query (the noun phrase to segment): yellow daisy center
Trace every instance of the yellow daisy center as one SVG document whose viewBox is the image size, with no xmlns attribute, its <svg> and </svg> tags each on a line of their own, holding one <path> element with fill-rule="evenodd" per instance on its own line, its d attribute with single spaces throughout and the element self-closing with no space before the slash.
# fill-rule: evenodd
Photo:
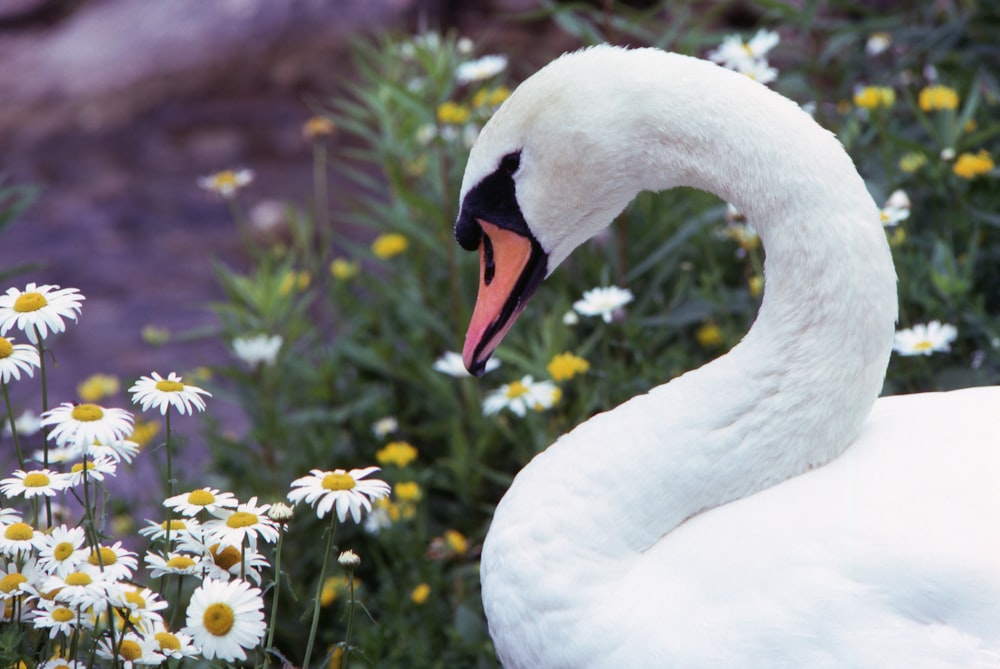
<svg viewBox="0 0 1000 669">
<path fill-rule="evenodd" d="M 100 561 L 99 563 L 98 551 L 93 551 L 88 558 L 89 563 L 96 566 L 100 564 L 106 566 L 114 564 L 117 562 L 117 554 L 110 548 L 102 546 L 99 550 L 100 556 Z"/>
<path fill-rule="evenodd" d="M 252 513 L 240 511 L 237 511 L 229 516 L 226 521 L 226 525 L 231 528 L 239 528 L 252 526 L 258 523 L 258 516 Z"/>
<path fill-rule="evenodd" d="M 7 358 L 13 354 L 13 344 L 7 339 L 3 337 L 0 337 L 0 359 Z"/>
<path fill-rule="evenodd" d="M 104 412 L 102 408 L 94 404 L 88 403 L 83 403 L 75 406 L 71 413 L 72 418 L 78 421 L 85 422 L 97 421 L 103 418 Z"/>
<path fill-rule="evenodd" d="M 232 629 L 234 622 L 234 614 L 232 608 L 224 603 L 214 603 L 206 608 L 203 617 L 203 625 L 208 632 L 216 636 L 225 636 Z"/>
<path fill-rule="evenodd" d="M 48 303 L 46 299 L 41 293 L 35 292 L 27 292 L 20 295 L 15 301 L 13 307 L 14 311 L 22 313 L 36 311 L 46 306 Z"/>
<path fill-rule="evenodd" d="M 68 622 L 74 618 L 74 614 L 72 610 L 65 607 L 60 606 L 54 608 L 50 614 L 52 619 L 58 622 Z"/>
<path fill-rule="evenodd" d="M 166 563 L 167 566 L 173 569 L 186 569 L 190 568 L 195 564 L 193 559 L 187 556 L 176 556 L 169 559 Z"/>
<path fill-rule="evenodd" d="M 234 188 L 239 186 L 236 173 L 232 170 L 225 170 L 212 175 L 213 187 L 220 189 L 229 187 Z"/>
<path fill-rule="evenodd" d="M 179 392 L 184 390 L 184 384 L 174 380 L 160 380 L 155 385 L 156 389 L 162 392 Z"/>
<path fill-rule="evenodd" d="M 25 487 L 34 488 L 40 488 L 48 486 L 51 482 L 49 477 L 45 474 L 40 472 L 31 472 L 25 476 L 22 482 Z"/>
<path fill-rule="evenodd" d="M 142 658 L 142 650 L 139 643 L 131 639 L 126 639 L 121 641 L 119 652 L 119 657 L 129 661 L 134 661 Z"/>
<path fill-rule="evenodd" d="M 169 519 L 161 522 L 161 528 L 165 530 L 169 529 L 172 531 L 176 530 L 181 531 L 186 530 L 186 525 L 184 521 L 179 519 Z"/>
<path fill-rule="evenodd" d="M 86 572 L 73 572 L 66 576 L 65 583 L 70 586 L 84 586 L 92 584 L 92 579 Z"/>
<path fill-rule="evenodd" d="M 195 490 L 188 495 L 188 503 L 193 505 L 202 506 L 207 506 L 214 503 L 216 499 L 213 493 L 207 490 L 202 489 L 200 490 Z"/>
<path fill-rule="evenodd" d="M 126 602 L 136 605 L 136 607 L 142 609 L 146 608 L 146 601 L 139 592 L 133 591 L 127 591 L 125 595 Z"/>
<path fill-rule="evenodd" d="M 913 349 L 917 351 L 921 351 L 932 350 L 933 346 L 932 342 L 925 340 L 918 342 L 914 344 Z"/>
<path fill-rule="evenodd" d="M 16 591 L 20 585 L 28 581 L 27 577 L 20 573 L 14 573 L 8 574 L 1 578 L 0 579 L 0 592 L 9 593 Z"/>
<path fill-rule="evenodd" d="M 85 470 L 90 471 L 94 469 L 94 466 L 92 462 L 87 461 L 73 464 L 71 468 L 71 473 L 80 473 Z"/>
<path fill-rule="evenodd" d="M 355 488 L 356 482 L 353 477 L 346 473 L 334 472 L 325 475 L 322 481 L 322 487 L 327 490 L 336 491 L 349 490 Z"/>
<path fill-rule="evenodd" d="M 71 556 L 75 550 L 75 547 L 69 542 L 61 542 L 54 547 L 53 552 L 53 556 L 56 560 L 61 561 L 65 560 Z"/>
<path fill-rule="evenodd" d="M 210 547 L 210 552 L 216 565 L 225 570 L 228 570 L 235 565 L 239 563 L 241 559 L 241 555 L 239 550 L 232 546 L 226 546 L 223 550 L 219 551 L 219 544 L 215 544 Z"/>
<path fill-rule="evenodd" d="M 180 650 L 181 646 L 179 639 L 174 635 L 168 632 L 157 632 L 154 637 L 158 643 L 161 650 L 167 650 L 169 651 Z"/>
<path fill-rule="evenodd" d="M 25 522 L 17 522 L 8 526 L 4 532 L 4 537 L 9 540 L 16 541 L 29 541 L 33 536 L 33 528 Z"/>
<path fill-rule="evenodd" d="M 528 393 L 529 389 L 525 384 L 520 381 L 514 381 L 508 385 L 505 395 L 509 399 L 515 399 Z"/>
</svg>

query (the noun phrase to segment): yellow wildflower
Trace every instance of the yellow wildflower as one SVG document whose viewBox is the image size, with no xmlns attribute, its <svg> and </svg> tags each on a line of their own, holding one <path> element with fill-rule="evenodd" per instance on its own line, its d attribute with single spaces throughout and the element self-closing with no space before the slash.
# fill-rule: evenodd
<svg viewBox="0 0 1000 669">
<path fill-rule="evenodd" d="M 480 88 L 472 98 L 472 107 L 477 109 L 485 107 L 495 107 L 500 105 L 510 95 L 510 91 L 505 85 L 493 88 Z"/>
<path fill-rule="evenodd" d="M 292 270 L 284 275 L 279 286 L 279 294 L 282 296 L 287 296 L 294 290 L 300 292 L 308 288 L 311 282 L 311 275 L 305 271 L 300 272 Z"/>
<path fill-rule="evenodd" d="M 921 110 L 925 112 L 940 110 L 955 110 L 958 106 L 958 96 L 955 90 L 949 87 L 941 85 L 935 85 L 923 88 L 919 93 L 918 98 L 918 103 Z"/>
<path fill-rule="evenodd" d="M 160 430 L 160 423 L 157 421 L 148 421 L 141 418 L 136 418 L 133 428 L 133 432 L 128 439 L 136 443 L 142 448 L 147 447 Z"/>
<path fill-rule="evenodd" d="M 586 359 L 567 352 L 554 356 L 547 366 L 551 378 L 555 381 L 561 381 L 570 379 L 589 370 L 590 364 Z"/>
<path fill-rule="evenodd" d="M 912 173 L 917 171 L 928 161 L 924 154 L 916 152 L 907 152 L 900 157 L 899 162 L 899 167 L 903 172 Z"/>
<path fill-rule="evenodd" d="M 858 90 L 854 96 L 854 103 L 857 107 L 866 109 L 889 108 L 893 106 L 896 98 L 894 90 L 890 87 L 876 86 L 867 86 Z"/>
<path fill-rule="evenodd" d="M 430 586 L 426 583 L 420 583 L 411 591 L 411 601 L 418 606 L 424 604 L 428 599 L 430 592 Z"/>
<path fill-rule="evenodd" d="M 379 236 L 374 240 L 371 246 L 373 254 L 382 260 L 391 258 L 404 252 L 408 247 L 408 240 L 404 235 L 396 233 L 387 233 Z"/>
<path fill-rule="evenodd" d="M 457 125 L 467 122 L 471 113 L 468 107 L 451 101 L 441 104 L 437 109 L 437 118 L 440 123 Z"/>
<path fill-rule="evenodd" d="M 78 385 L 77 390 L 79 398 L 84 402 L 90 403 L 94 403 L 118 392 L 120 385 L 119 379 L 116 376 L 104 374 L 93 374 Z"/>
<path fill-rule="evenodd" d="M 444 539 L 448 548 L 456 554 L 461 555 L 465 553 L 468 549 L 468 541 L 462 533 L 453 529 L 449 529 L 444 532 Z"/>
<path fill-rule="evenodd" d="M 408 442 L 402 441 L 393 441 L 377 451 L 375 455 L 377 462 L 382 465 L 387 465 L 392 464 L 400 467 L 404 467 L 411 463 L 418 456 L 418 450 Z"/>
<path fill-rule="evenodd" d="M 397 483 L 394 487 L 394 493 L 397 499 L 404 503 L 415 503 L 421 499 L 422 493 L 420 486 L 417 482 L 411 481 Z"/>
<path fill-rule="evenodd" d="M 358 262 L 353 260 L 349 260 L 344 258 L 335 258 L 330 265 L 330 271 L 333 277 L 338 280 L 343 281 L 349 280 L 358 274 L 360 270 L 360 266 Z"/>
<path fill-rule="evenodd" d="M 995 164 L 989 153 L 985 150 L 981 150 L 975 154 L 969 152 L 965 152 L 959 155 L 953 166 L 954 173 L 960 177 L 967 179 L 971 179 L 977 176 L 988 172 L 993 169 Z"/>
<path fill-rule="evenodd" d="M 697 330 L 695 336 L 698 343 L 705 348 L 714 348 L 720 346 L 723 342 L 723 336 L 720 328 L 715 323 L 706 323 Z"/>
<path fill-rule="evenodd" d="M 330 605 L 347 592 L 350 580 L 348 576 L 345 575 L 329 576 L 324 582 L 321 590 L 320 601 L 322 607 L 326 607 Z"/>
<path fill-rule="evenodd" d="M 336 130 L 336 125 L 328 118 L 321 116 L 313 116 L 304 123 L 302 130 L 306 139 L 313 140 L 323 137 L 332 135 Z"/>
<path fill-rule="evenodd" d="M 748 279 L 748 287 L 750 295 L 755 298 L 759 297 L 763 291 L 764 281 L 763 276 L 755 274 Z"/>
</svg>

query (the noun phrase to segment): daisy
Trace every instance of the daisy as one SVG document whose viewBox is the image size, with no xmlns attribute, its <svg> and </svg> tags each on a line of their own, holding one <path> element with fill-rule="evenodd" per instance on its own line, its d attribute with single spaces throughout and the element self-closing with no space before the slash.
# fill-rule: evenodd
<svg viewBox="0 0 1000 669">
<path fill-rule="evenodd" d="M 251 548 L 256 548 L 259 537 L 268 543 L 276 543 L 279 533 L 276 524 L 266 515 L 270 505 L 257 506 L 257 497 L 252 497 L 245 503 L 240 504 L 234 509 L 217 509 L 211 513 L 218 519 L 207 521 L 204 526 L 206 531 L 224 546 L 241 547 L 245 540 Z"/>
<path fill-rule="evenodd" d="M 502 55 L 486 55 L 476 60 L 467 62 L 458 66 L 455 72 L 456 81 L 460 84 L 464 84 L 488 79 L 500 73 L 506 69 L 508 60 L 506 56 Z"/>
<path fill-rule="evenodd" d="M 924 355 L 929 356 L 935 352 L 949 352 L 951 343 L 957 338 L 957 329 L 952 325 L 935 320 L 927 324 L 916 324 L 912 328 L 899 331 L 895 333 L 893 349 L 901 355 L 906 356 Z"/>
<path fill-rule="evenodd" d="M 33 376 L 34 368 L 40 367 L 40 360 L 37 348 L 27 344 L 13 344 L 13 338 L 0 337 L 0 381 L 6 385 L 11 379 L 19 380 L 22 370 L 28 377 Z"/>
<path fill-rule="evenodd" d="M 84 662 L 79 660 L 63 658 L 57 654 L 50 659 L 37 665 L 35 669 L 85 669 L 88 665 Z"/>
<path fill-rule="evenodd" d="M 389 435 L 397 431 L 399 426 L 398 421 L 394 416 L 386 416 L 376 421 L 372 426 L 372 431 L 375 437 L 379 439 L 383 439 Z"/>
<path fill-rule="evenodd" d="M 891 227 L 897 225 L 908 218 L 910 214 L 911 201 L 904 190 L 895 190 L 889 197 L 886 202 L 884 207 L 880 210 L 880 218 L 884 227 Z"/>
<path fill-rule="evenodd" d="M 14 421 L 14 427 L 19 435 L 22 437 L 32 436 L 41 430 L 41 426 L 40 417 L 31 410 L 27 409 L 20 414 Z M 3 429 L 3 434 L 12 434 L 11 427 L 8 422 Z"/>
<path fill-rule="evenodd" d="M 485 397 L 483 404 L 483 415 L 494 415 L 507 408 L 521 418 L 529 409 L 541 410 L 550 408 L 556 404 L 561 396 L 561 390 L 551 381 L 534 382 L 532 375 L 526 375 L 520 380 L 516 380 L 493 391 Z"/>
<path fill-rule="evenodd" d="M 207 579 L 192 594 L 187 610 L 185 633 L 191 636 L 207 660 L 218 658 L 226 661 L 247 659 L 245 649 L 251 649 L 257 646 L 266 632 L 261 591 L 240 580 L 228 582 Z"/>
<path fill-rule="evenodd" d="M 130 585 L 121 586 L 117 585 L 109 590 L 109 601 L 114 608 L 121 610 L 128 610 L 129 614 L 128 622 L 137 626 L 145 625 L 157 622 L 162 623 L 162 616 L 159 612 L 168 606 L 168 602 L 160 598 L 160 595 L 147 588 L 141 588 Z"/>
<path fill-rule="evenodd" d="M 137 665 L 158 665 L 164 662 L 165 658 L 163 654 L 159 652 L 159 644 L 154 637 L 143 637 L 131 632 L 126 632 L 123 638 L 102 638 L 97 649 L 97 655 L 103 659 L 114 660 L 115 666 L 119 666 L 123 669 L 133 669 Z"/>
<path fill-rule="evenodd" d="M 452 351 L 448 351 L 443 354 L 434 362 L 433 367 L 434 370 L 447 375 L 458 378 L 469 377 L 471 376 L 465 367 L 461 354 Z M 485 374 L 499 367 L 501 363 L 495 358 L 490 358 L 485 365 Z"/>
<path fill-rule="evenodd" d="M 85 610 L 93 607 L 102 611 L 107 603 L 107 591 L 110 586 L 110 580 L 98 570 L 85 563 L 77 571 L 70 572 L 64 576 L 52 575 L 45 579 L 40 590 L 47 592 L 54 592 L 53 600 L 65 604 L 68 608 Z"/>
<path fill-rule="evenodd" d="M 614 312 L 633 300 L 633 295 L 630 290 L 615 286 L 595 288 L 584 292 L 582 299 L 575 302 L 573 307 L 576 312 L 584 316 L 600 316 L 607 323 L 611 322 Z"/>
<path fill-rule="evenodd" d="M 725 67 L 747 75 L 761 83 L 769 83 L 777 77 L 777 70 L 769 66 L 766 59 L 768 52 L 781 40 L 776 32 L 761 29 L 747 43 L 738 35 L 727 35 L 720 46 L 707 54 L 709 59 Z"/>
<path fill-rule="evenodd" d="M 99 569 L 110 580 L 123 580 L 131 578 L 134 570 L 137 566 L 137 554 L 123 547 L 122 542 L 118 541 L 113 546 L 101 545 L 98 550 L 91 551 L 87 558 L 87 563 L 92 567 Z"/>
<path fill-rule="evenodd" d="M 83 528 L 79 527 L 68 528 L 65 524 L 54 527 L 49 533 L 38 533 L 33 542 L 38 551 L 38 559 L 39 565 L 47 574 L 55 574 L 62 577 L 75 570 L 86 561 L 89 551 L 84 547 L 85 535 Z"/>
<path fill-rule="evenodd" d="M 5 335 L 11 328 L 16 327 L 21 330 L 32 344 L 37 344 L 48 335 L 49 329 L 54 333 L 63 332 L 65 328 L 64 317 L 76 321 L 81 309 L 81 302 L 86 298 L 75 288 L 62 289 L 57 285 L 37 285 L 33 282 L 28 284 L 23 292 L 13 288 L 8 288 L 5 294 L 0 296 L 0 335 Z"/>
<path fill-rule="evenodd" d="M 194 646 L 192 637 L 181 632 L 170 632 L 161 621 L 150 625 L 146 631 L 146 637 L 155 639 L 159 647 L 159 652 L 169 659 L 181 659 L 198 656 L 198 649 Z"/>
<path fill-rule="evenodd" d="M 151 377 L 143 376 L 128 390 L 132 395 L 132 403 L 140 405 L 143 411 L 147 411 L 151 406 L 159 409 L 162 415 L 166 414 L 168 408 L 172 406 L 182 414 L 193 414 L 195 409 L 199 411 L 204 411 L 206 406 L 204 400 L 200 395 L 212 396 L 209 392 L 192 385 L 184 384 L 181 377 L 172 371 L 165 380 L 154 370 Z"/>
<path fill-rule="evenodd" d="M 87 456 L 96 461 L 98 459 L 110 459 L 117 463 L 120 462 L 131 463 L 141 449 L 139 444 L 134 441 L 123 439 L 107 442 L 93 442 L 86 448 Z M 50 449 L 50 462 L 52 452 Z"/>
<path fill-rule="evenodd" d="M 74 463 L 71 467 L 68 477 L 70 487 L 74 487 L 82 484 L 85 472 L 89 480 L 94 481 L 103 482 L 106 477 L 113 477 L 116 473 L 117 464 L 112 458 L 105 454 L 101 454 L 91 459 L 86 459 L 80 462 Z"/>
<path fill-rule="evenodd" d="M 29 558 L 19 565 L 17 560 L 7 560 L 5 565 L 0 566 L 0 602 L 3 602 L 26 595 L 36 594 L 36 588 L 40 574 L 35 559 Z M 0 603 L 0 610 L 5 606 Z"/>
<path fill-rule="evenodd" d="M 58 407 L 42 413 L 42 425 L 51 427 L 50 436 L 58 446 L 74 445 L 81 448 L 97 442 L 107 444 L 121 440 L 130 434 L 133 428 L 133 418 L 131 413 L 123 409 L 105 408 L 93 403 L 74 404 L 70 403 L 63 403 Z"/>
<path fill-rule="evenodd" d="M 34 548 L 34 542 L 40 533 L 27 523 L 23 522 L 16 522 L 0 526 L 0 554 L 12 557 L 31 553 Z"/>
<path fill-rule="evenodd" d="M 283 343 L 283 338 L 279 335 L 257 335 L 253 336 L 235 338 L 232 342 L 233 351 L 238 358 L 252 368 L 262 365 L 270 366 L 275 363 L 278 353 Z"/>
<path fill-rule="evenodd" d="M 231 492 L 221 492 L 217 489 L 206 487 L 167 498 L 164 502 L 164 506 L 173 509 L 186 516 L 196 516 L 202 509 L 211 513 L 221 509 L 236 507 L 239 502 Z"/>
<path fill-rule="evenodd" d="M 171 539 L 177 539 L 181 534 L 195 531 L 200 527 L 200 523 L 196 520 L 189 518 L 184 519 L 174 518 L 158 522 L 147 520 L 147 526 L 139 530 L 139 534 L 145 536 L 151 541 L 157 541 L 166 539 L 168 528 Z"/>
<path fill-rule="evenodd" d="M 291 485 L 293 489 L 287 496 L 290 502 L 296 503 L 302 501 L 314 506 L 319 518 L 323 518 L 326 513 L 335 507 L 339 521 L 344 522 L 349 511 L 355 523 L 360 522 L 361 509 L 370 510 L 372 501 L 387 496 L 390 491 L 389 485 L 383 481 L 375 479 L 361 480 L 369 475 L 381 469 L 373 466 L 361 469 L 324 471 L 317 469 L 310 470 L 310 475 L 294 480 Z"/>
<path fill-rule="evenodd" d="M 144 557 L 144 563 L 152 578 L 159 578 L 168 575 L 198 575 L 201 571 L 201 556 L 177 552 L 168 553 L 166 558 L 149 551 Z"/>
<path fill-rule="evenodd" d="M 61 632 L 69 639 L 76 630 L 90 629 L 94 627 L 91 616 L 82 614 L 82 609 L 68 606 L 62 602 L 40 598 L 31 614 L 30 623 L 37 629 L 49 629 L 49 639 L 53 639 Z"/>
<path fill-rule="evenodd" d="M 248 169 L 242 169 L 240 170 L 224 170 L 205 177 L 199 178 L 197 183 L 201 188 L 215 192 L 226 198 L 231 198 L 235 196 L 237 190 L 251 183 L 254 177 L 254 173 Z"/>
<path fill-rule="evenodd" d="M 68 475 L 44 468 L 30 471 L 19 470 L 13 471 L 13 476 L 0 480 L 0 489 L 6 497 L 23 496 L 28 499 L 40 496 L 52 497 L 69 486 L 70 484 Z"/>
<path fill-rule="evenodd" d="M 204 577 L 217 580 L 231 580 L 235 577 L 245 581 L 252 581 L 257 584 L 261 585 L 261 570 L 270 566 L 266 557 L 255 548 L 248 546 L 239 548 L 218 543 L 214 543 L 204 548 L 205 553 L 201 561 Z"/>
</svg>

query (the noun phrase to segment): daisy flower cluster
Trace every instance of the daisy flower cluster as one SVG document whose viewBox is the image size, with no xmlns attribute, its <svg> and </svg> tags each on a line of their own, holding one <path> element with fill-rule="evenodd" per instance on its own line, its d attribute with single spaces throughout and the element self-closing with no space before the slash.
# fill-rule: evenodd
<svg viewBox="0 0 1000 669">
<path fill-rule="evenodd" d="M 777 79 L 778 70 L 770 65 L 767 58 L 768 53 L 779 43 L 780 37 L 776 32 L 760 29 L 750 40 L 746 41 L 738 34 L 727 35 L 720 46 L 707 54 L 709 59 L 727 68 L 741 73 L 765 85 Z"/>
</svg>

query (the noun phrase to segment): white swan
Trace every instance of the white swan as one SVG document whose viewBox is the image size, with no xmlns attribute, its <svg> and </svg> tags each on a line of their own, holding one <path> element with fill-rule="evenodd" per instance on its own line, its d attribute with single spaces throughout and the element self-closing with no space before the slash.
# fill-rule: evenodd
<svg viewBox="0 0 1000 669">
<path fill-rule="evenodd" d="M 859 175 L 838 142 L 791 102 L 746 78 L 703 61 L 658 51 L 598 47 L 561 57 L 524 82 L 484 128 L 469 157 L 455 234 L 464 247 L 481 251 L 480 292 L 463 351 L 467 368 L 478 372 L 537 286 L 574 248 L 607 225 L 640 190 L 689 185 L 715 193 L 747 213 L 766 247 L 766 293 L 756 322 L 741 343 L 715 361 L 591 419 L 557 441 L 520 472 L 496 511 L 482 554 L 483 600 L 498 654 L 506 669 L 694 667 L 739 668 L 1000 667 L 1000 387 L 879 399 L 896 319 L 895 275 L 879 215 Z"/>
</svg>

